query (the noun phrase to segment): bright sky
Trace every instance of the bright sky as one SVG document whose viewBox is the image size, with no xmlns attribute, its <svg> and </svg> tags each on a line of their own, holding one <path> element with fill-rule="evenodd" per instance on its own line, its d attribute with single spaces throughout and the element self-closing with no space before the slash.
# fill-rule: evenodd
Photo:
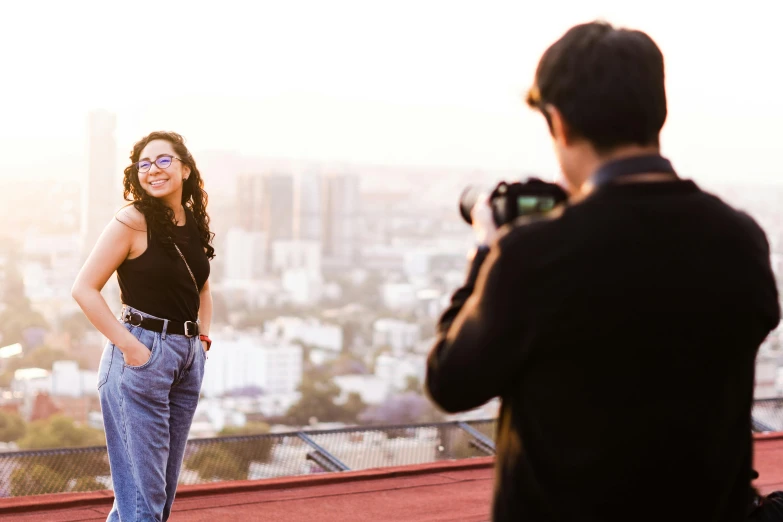
<svg viewBox="0 0 783 522">
<path fill-rule="evenodd" d="M 725 0 L 634 2 L 628 0 L 471 2 L 443 1 L 274 1 L 270 2 L 98 1 L 3 2 L 0 12 L 0 46 L 4 53 L 0 107 L 0 177 L 52 175 L 55 171 L 71 177 L 86 163 L 86 112 L 97 107 L 117 112 L 119 158 L 123 165 L 133 142 L 151 130 L 170 129 L 184 134 L 193 152 L 218 149 L 233 150 L 249 155 L 408 165 L 448 165 L 496 169 L 518 169 L 550 175 L 556 169 L 544 121 L 525 107 L 520 94 L 529 86 L 541 52 L 573 24 L 601 17 L 613 23 L 643 29 L 655 39 L 665 54 L 670 115 L 662 137 L 664 150 L 683 174 L 698 180 L 768 181 L 782 172 L 775 153 L 783 149 L 779 23 L 783 10 L 780 0 L 748 0 L 743 5 Z"/>
</svg>

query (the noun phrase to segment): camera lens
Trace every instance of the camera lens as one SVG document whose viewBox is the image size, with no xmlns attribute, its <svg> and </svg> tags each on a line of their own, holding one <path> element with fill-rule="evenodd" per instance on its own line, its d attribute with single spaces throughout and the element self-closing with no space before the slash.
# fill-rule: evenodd
<svg viewBox="0 0 783 522">
<path fill-rule="evenodd" d="M 472 225 L 472 221 L 471 212 L 478 200 L 478 198 L 482 192 L 482 187 L 477 185 L 468 185 L 463 191 L 459 200 L 459 211 L 461 216 L 468 224 Z"/>
</svg>

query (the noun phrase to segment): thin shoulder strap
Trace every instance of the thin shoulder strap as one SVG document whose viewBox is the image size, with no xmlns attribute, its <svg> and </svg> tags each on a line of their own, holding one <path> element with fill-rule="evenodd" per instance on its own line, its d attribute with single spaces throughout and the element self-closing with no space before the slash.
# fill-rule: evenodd
<svg viewBox="0 0 783 522">
<path fill-rule="evenodd" d="M 200 294 L 196 280 L 184 256 L 179 248 L 176 243 L 172 241 L 172 243 L 183 261 L 190 275 L 192 281 L 196 290 L 197 294 L 201 295 Z M 199 303 L 200 306 L 200 300 Z"/>
</svg>

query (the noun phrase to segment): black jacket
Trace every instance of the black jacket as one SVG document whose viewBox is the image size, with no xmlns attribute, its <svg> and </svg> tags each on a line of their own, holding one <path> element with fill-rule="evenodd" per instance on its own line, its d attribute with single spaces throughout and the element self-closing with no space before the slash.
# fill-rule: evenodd
<svg viewBox="0 0 783 522">
<path fill-rule="evenodd" d="M 426 387 L 432 399 L 447 412 L 470 410 L 497 396 L 502 398 L 497 437 L 497 460 L 493 515 L 495 521 L 740 521 L 747 507 L 752 458 L 751 417 L 756 353 L 760 344 L 781 319 L 766 235 L 750 217 L 733 209 L 687 180 L 668 182 L 605 185 L 564 212 L 560 218 L 509 229 L 486 255 L 477 255 L 465 286 L 457 291 L 439 323 L 437 340 L 428 359 Z"/>
</svg>

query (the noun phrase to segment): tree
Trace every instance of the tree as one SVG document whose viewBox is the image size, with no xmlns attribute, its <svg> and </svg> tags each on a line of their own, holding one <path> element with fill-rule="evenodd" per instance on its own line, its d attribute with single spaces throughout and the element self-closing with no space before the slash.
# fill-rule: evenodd
<svg viewBox="0 0 783 522">
<path fill-rule="evenodd" d="M 363 400 L 361 396 L 358 392 L 352 392 L 348 394 L 346 402 L 342 407 L 343 411 L 343 418 L 346 423 L 357 423 L 362 412 L 367 409 L 367 405 Z"/>
<path fill-rule="evenodd" d="M 106 451 L 102 448 L 95 448 L 76 453 L 34 455 L 17 458 L 19 467 L 11 475 L 11 489 L 13 495 L 28 495 L 59 492 L 101 490 L 106 489 L 104 485 L 97 481 L 97 477 L 108 476 L 110 472 Z M 106 445 L 103 431 L 75 424 L 71 418 L 55 415 L 44 421 L 36 421 L 29 424 L 27 432 L 18 442 L 19 447 L 26 450 L 57 448 L 68 448 Z"/>
<path fill-rule="evenodd" d="M 301 395 L 299 401 L 290 407 L 286 415 L 286 423 L 302 426 L 310 424 L 310 420 L 314 419 L 319 422 L 341 422 L 349 424 L 357 424 L 357 415 L 366 408 L 358 392 L 349 394 L 345 403 L 338 405 L 335 401 L 341 394 L 341 390 L 332 379 L 329 364 L 315 368 L 306 373 L 299 388 Z"/>
<path fill-rule="evenodd" d="M 209 481 L 232 480 L 242 480 L 247 478 L 246 466 L 250 465 L 246 461 L 245 465 L 233 454 L 224 447 L 216 444 L 210 444 L 200 449 L 191 456 L 185 460 L 185 466 L 189 469 L 197 471 L 201 479 Z"/>
<path fill-rule="evenodd" d="M 36 421 L 29 424 L 27 434 L 17 442 L 21 449 L 30 449 L 69 448 L 76 447 L 99 446 L 105 445 L 105 434 L 100 430 L 84 426 L 77 425 L 71 418 L 60 415 L 54 415 L 46 420 Z"/>
<path fill-rule="evenodd" d="M 52 470 L 49 466 L 41 464 L 34 464 L 31 466 L 21 466 L 16 468 L 11 475 L 11 484 L 10 491 L 12 496 L 22 496 L 54 493 L 58 493 L 67 491 L 68 481 L 63 475 Z"/>
<path fill-rule="evenodd" d="M 16 256 L 11 256 L 5 268 L 5 290 L 2 297 L 6 306 L 0 314 L 0 337 L 3 345 L 13 344 L 18 342 L 25 343 L 26 339 L 25 333 L 29 330 L 37 327 L 47 329 L 47 323 L 40 313 L 32 309 L 29 300 L 25 294 L 23 278 L 17 267 Z"/>
<path fill-rule="evenodd" d="M 45 346 L 41 346 L 35 349 L 27 350 L 21 358 L 12 359 L 7 365 L 4 373 L 0 374 L 0 386 L 5 387 L 10 386 L 15 370 L 22 368 L 41 368 L 52 371 L 54 362 L 62 360 L 71 360 L 74 358 L 62 350 L 52 348 Z M 80 368 L 89 368 L 87 361 L 83 359 L 78 359 L 77 362 Z"/>
<path fill-rule="evenodd" d="M 360 421 L 372 424 L 410 424 L 439 422 L 443 420 L 443 416 L 426 397 L 414 392 L 407 392 L 390 397 L 386 402 L 369 408 L 359 416 Z"/>
<path fill-rule="evenodd" d="M 255 435 L 268 433 L 270 429 L 268 424 L 261 422 L 249 422 L 242 426 L 227 426 L 222 429 L 219 434 L 221 436 L 236 436 Z"/>
<path fill-rule="evenodd" d="M 18 414 L 9 412 L 0 411 L 0 441 L 5 442 L 13 442 L 23 437 L 26 432 L 26 426 L 24 421 Z"/>
<path fill-rule="evenodd" d="M 61 322 L 61 328 L 70 335 L 72 341 L 78 341 L 82 339 L 87 332 L 94 329 L 92 325 L 83 313 L 79 312 L 74 312 L 63 318 Z"/>
<path fill-rule="evenodd" d="M 269 427 L 266 423 L 252 422 L 240 427 L 227 427 L 220 431 L 220 436 L 238 436 L 238 439 L 218 439 L 209 443 L 205 444 L 185 460 L 185 466 L 189 469 L 198 472 L 200 478 L 207 481 L 226 480 L 243 480 L 248 478 L 249 469 L 251 462 L 268 462 L 274 442 L 271 437 L 252 437 L 256 435 L 268 433 Z"/>
<path fill-rule="evenodd" d="M 334 404 L 334 400 L 340 395 L 341 389 L 329 378 L 321 379 L 306 374 L 299 388 L 301 395 L 299 401 L 291 406 L 287 413 L 288 418 L 290 423 L 301 426 L 309 424 L 312 417 L 320 421 L 332 421 L 341 415 L 337 412 L 340 408 Z"/>
<path fill-rule="evenodd" d="M 409 392 L 422 393 L 422 385 L 418 377 L 413 375 L 406 376 L 406 384 L 404 390 L 405 392 Z"/>
<path fill-rule="evenodd" d="M 28 304 L 20 307 L 9 305 L 0 313 L 0 332 L 2 335 L 2 341 L 4 345 L 18 343 L 27 344 L 27 338 L 26 333 L 37 328 L 47 330 L 48 328 L 46 321 L 40 313 L 31 309 Z"/>
</svg>

